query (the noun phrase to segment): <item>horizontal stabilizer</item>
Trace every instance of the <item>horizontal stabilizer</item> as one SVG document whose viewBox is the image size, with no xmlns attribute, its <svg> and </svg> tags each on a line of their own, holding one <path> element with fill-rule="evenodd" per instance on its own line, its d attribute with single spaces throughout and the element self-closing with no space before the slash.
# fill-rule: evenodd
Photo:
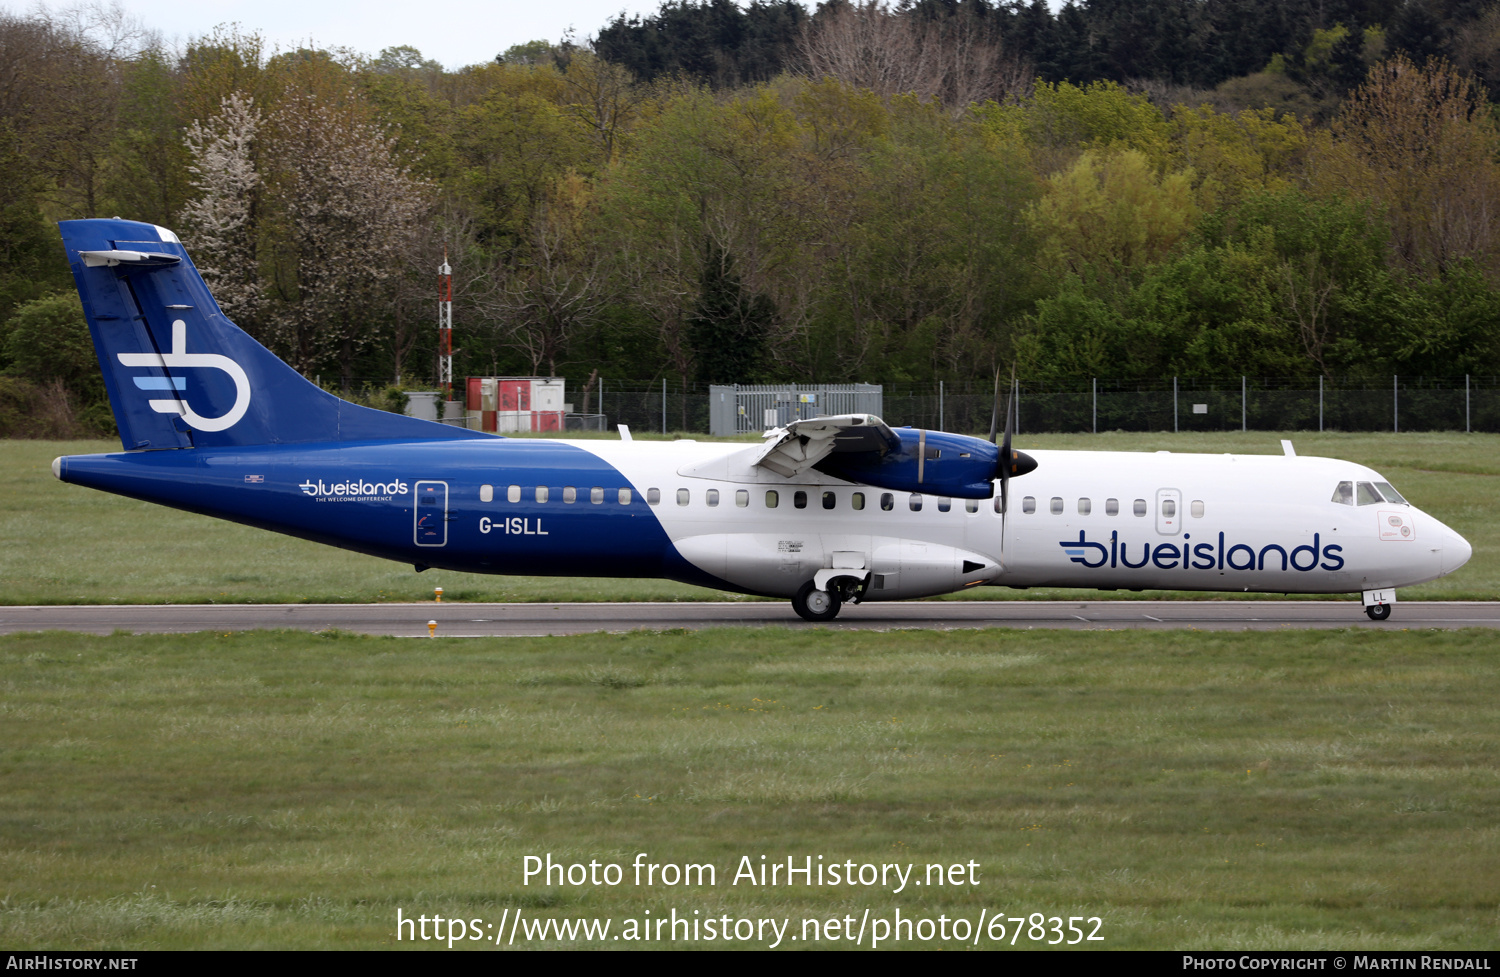
<svg viewBox="0 0 1500 977">
<path fill-rule="evenodd" d="M 102 251 L 84 251 L 78 252 L 86 267 L 113 267 L 121 265 L 136 267 L 161 267 L 178 264 L 181 260 L 178 256 L 164 253 L 121 250 L 104 250 Z"/>
</svg>

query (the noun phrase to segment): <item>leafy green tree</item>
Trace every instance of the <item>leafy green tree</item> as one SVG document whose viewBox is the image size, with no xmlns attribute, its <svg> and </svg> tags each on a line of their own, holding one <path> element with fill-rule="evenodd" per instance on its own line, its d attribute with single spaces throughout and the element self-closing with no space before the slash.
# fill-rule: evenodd
<svg viewBox="0 0 1500 977">
<path fill-rule="evenodd" d="M 1220 112 L 1207 104 L 1194 109 L 1179 105 L 1174 111 L 1171 122 L 1175 162 L 1180 166 L 1190 168 L 1201 182 L 1201 199 L 1211 206 L 1231 205 L 1254 193 L 1278 191 L 1292 186 L 1300 177 L 1309 141 L 1307 131 L 1294 114 L 1276 112 L 1274 108 L 1244 109 L 1237 113 Z"/>
<path fill-rule="evenodd" d="M 1325 196 L 1352 193 L 1383 207 L 1390 217 L 1393 254 L 1402 267 L 1431 276 L 1464 259 L 1477 261 L 1490 275 L 1500 277 L 1500 130 L 1483 89 L 1445 62 L 1430 62 L 1422 68 L 1400 55 L 1371 69 L 1366 83 L 1351 94 L 1339 118 L 1319 139 L 1311 182 Z"/>
<path fill-rule="evenodd" d="M 1050 177 L 1048 191 L 1029 214 L 1031 225 L 1042 241 L 1042 261 L 1065 272 L 1081 275 L 1087 270 L 1132 269 L 1160 260 L 1191 231 L 1200 211 L 1192 188 L 1193 174 L 1189 170 L 1158 177 L 1147 155 L 1134 149 L 1110 154 L 1088 149 L 1071 169 Z"/>
<path fill-rule="evenodd" d="M 696 353 L 697 381 L 710 384 L 753 383 L 761 380 L 767 342 L 775 315 L 775 306 L 766 296 L 747 292 L 733 266 L 732 258 L 712 242 L 707 248 L 697 307 L 688 325 L 689 339 Z"/>
<path fill-rule="evenodd" d="M 497 64 L 512 66 L 527 67 L 549 64 L 557 67 L 561 52 L 557 46 L 546 40 L 535 40 L 513 45 L 497 56 L 495 60 Z"/>
<path fill-rule="evenodd" d="M 378 74 L 412 77 L 412 76 L 433 74 L 442 72 L 442 64 L 424 57 L 418 48 L 408 45 L 385 47 L 374 60 L 369 63 L 369 70 Z"/>
<path fill-rule="evenodd" d="M 40 384 L 61 381 L 69 392 L 85 405 L 104 404 L 105 392 L 99 364 L 77 292 L 69 291 L 33 300 L 19 307 L 6 323 L 5 349 L 10 362 L 9 373 Z"/>
<path fill-rule="evenodd" d="M 554 102 L 530 91 L 513 93 L 497 89 L 460 113 L 458 149 L 465 168 L 461 187 L 477 218 L 480 241 L 503 250 L 516 247 L 525 238 L 532 213 L 540 206 L 559 177 L 585 164 L 590 149 L 587 138 L 578 125 Z"/>
<path fill-rule="evenodd" d="M 1163 113 L 1144 95 L 1131 93 L 1115 82 L 1100 81 L 1080 86 L 1065 82 L 1054 84 L 1038 83 L 1030 103 L 1018 109 L 1027 139 L 1043 156 L 1042 167 L 1051 169 L 1073 159 L 1080 150 L 1135 150 L 1152 166 L 1159 169 L 1167 166 L 1170 156 L 1171 129 Z"/>
</svg>

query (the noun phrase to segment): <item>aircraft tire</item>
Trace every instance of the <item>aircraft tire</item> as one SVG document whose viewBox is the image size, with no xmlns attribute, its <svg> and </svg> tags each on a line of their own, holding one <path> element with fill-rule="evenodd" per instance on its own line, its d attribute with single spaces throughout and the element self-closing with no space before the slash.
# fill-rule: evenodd
<svg viewBox="0 0 1500 977">
<path fill-rule="evenodd" d="M 1391 605 L 1387 604 L 1379 604 L 1377 605 L 1371 605 L 1365 608 L 1366 615 L 1373 621 L 1383 621 L 1389 618 L 1391 611 Z"/>
<path fill-rule="evenodd" d="M 799 616 L 808 621 L 817 623 L 831 621 L 838 615 L 841 603 L 836 594 L 826 591 L 816 590 L 813 581 L 807 581 L 792 598 L 793 608 Z"/>
</svg>

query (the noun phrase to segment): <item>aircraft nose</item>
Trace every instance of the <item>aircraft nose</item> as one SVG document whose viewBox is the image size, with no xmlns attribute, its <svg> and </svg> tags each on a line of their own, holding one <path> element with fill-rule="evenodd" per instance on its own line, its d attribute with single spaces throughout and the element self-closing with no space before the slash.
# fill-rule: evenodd
<svg viewBox="0 0 1500 977">
<path fill-rule="evenodd" d="M 1472 556 L 1472 547 L 1470 543 L 1457 533 L 1449 530 L 1443 545 L 1442 561 L 1444 574 L 1451 573 L 1466 564 Z"/>
</svg>

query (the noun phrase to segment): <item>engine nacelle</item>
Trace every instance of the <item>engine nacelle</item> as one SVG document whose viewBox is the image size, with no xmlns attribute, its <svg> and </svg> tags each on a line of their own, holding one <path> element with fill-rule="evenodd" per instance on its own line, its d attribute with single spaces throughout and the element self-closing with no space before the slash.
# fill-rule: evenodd
<svg viewBox="0 0 1500 977">
<path fill-rule="evenodd" d="M 985 499 L 993 496 L 1000 449 L 987 440 L 945 432 L 901 428 L 894 431 L 900 440 L 899 448 L 885 452 L 833 453 L 816 465 L 818 470 L 835 477 L 886 489 L 965 499 Z"/>
</svg>

